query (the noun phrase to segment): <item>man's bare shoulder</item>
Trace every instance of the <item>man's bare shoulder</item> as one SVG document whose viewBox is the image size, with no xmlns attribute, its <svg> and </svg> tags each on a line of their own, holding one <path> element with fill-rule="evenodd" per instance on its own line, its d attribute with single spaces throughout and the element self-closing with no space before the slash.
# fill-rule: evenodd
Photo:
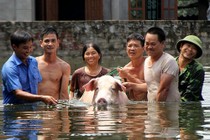
<svg viewBox="0 0 210 140">
<path fill-rule="evenodd" d="M 131 62 L 127 63 L 124 67 L 124 68 L 128 68 L 131 67 Z"/>
<path fill-rule="evenodd" d="M 70 69 L 71 68 L 70 64 L 60 58 L 57 58 L 57 63 L 59 63 L 60 64 L 62 68 L 66 69 Z"/>
<path fill-rule="evenodd" d="M 43 57 L 44 56 L 37 56 L 36 59 L 38 62 L 42 61 Z"/>
<path fill-rule="evenodd" d="M 57 60 L 57 62 L 62 64 L 63 65 L 69 65 L 69 63 L 68 63 L 64 60 L 58 57 L 57 58 L 56 62 Z"/>
</svg>

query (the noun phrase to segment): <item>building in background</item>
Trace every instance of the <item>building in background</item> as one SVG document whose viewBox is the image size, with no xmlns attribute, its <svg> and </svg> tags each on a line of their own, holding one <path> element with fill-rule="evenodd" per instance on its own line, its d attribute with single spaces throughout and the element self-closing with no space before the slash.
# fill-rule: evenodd
<svg viewBox="0 0 210 140">
<path fill-rule="evenodd" d="M 208 0 L 0 0 L 0 21 L 40 21 L 42 20 L 47 21 L 51 21 L 82 20 L 162 20 L 191 19 L 195 19 L 202 20 L 206 19 L 206 12 L 208 8 Z M 197 10 L 191 10 L 195 8 Z"/>
<path fill-rule="evenodd" d="M 178 0 L 178 19 L 181 20 L 192 20 L 207 19 L 207 12 L 208 14 L 207 10 L 209 6 L 209 0 Z"/>
<path fill-rule="evenodd" d="M 0 21 L 34 21 L 35 19 L 35 8 L 34 1 L 36 0 L 0 0 Z"/>
</svg>

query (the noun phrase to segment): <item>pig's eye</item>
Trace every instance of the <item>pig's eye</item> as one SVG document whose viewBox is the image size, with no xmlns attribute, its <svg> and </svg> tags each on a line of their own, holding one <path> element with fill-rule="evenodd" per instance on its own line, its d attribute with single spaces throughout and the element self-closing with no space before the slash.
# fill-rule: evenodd
<svg viewBox="0 0 210 140">
<path fill-rule="evenodd" d="M 97 87 L 94 92 L 94 96 L 96 96 L 98 93 L 99 89 Z"/>
<path fill-rule="evenodd" d="M 116 91 L 117 89 L 114 87 L 111 88 L 112 91 Z"/>
<path fill-rule="evenodd" d="M 95 92 L 98 92 L 99 88 L 98 90 L 98 86 L 95 90 Z"/>
</svg>

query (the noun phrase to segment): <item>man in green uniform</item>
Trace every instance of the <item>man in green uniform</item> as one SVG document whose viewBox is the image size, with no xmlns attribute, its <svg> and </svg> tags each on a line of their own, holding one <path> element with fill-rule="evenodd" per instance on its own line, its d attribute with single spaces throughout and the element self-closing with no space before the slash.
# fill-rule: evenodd
<svg viewBox="0 0 210 140">
<path fill-rule="evenodd" d="M 203 68 L 202 64 L 195 60 L 196 59 L 202 56 L 202 43 L 200 39 L 197 36 L 193 35 L 189 35 L 185 37 L 185 38 L 178 41 L 176 47 L 177 49 L 180 53 L 178 57 L 176 59 L 179 66 L 179 89 L 181 96 L 181 101 L 185 101 L 183 102 L 190 101 L 198 101 L 203 100 L 202 93 L 202 89 L 204 80 L 205 72 Z"/>
</svg>

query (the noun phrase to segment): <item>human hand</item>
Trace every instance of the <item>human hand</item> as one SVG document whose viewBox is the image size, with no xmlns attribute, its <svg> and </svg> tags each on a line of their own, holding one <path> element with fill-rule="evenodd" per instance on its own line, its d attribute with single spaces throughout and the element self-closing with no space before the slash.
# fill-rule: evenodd
<svg viewBox="0 0 210 140">
<path fill-rule="evenodd" d="M 120 75 L 121 79 L 124 79 L 126 81 L 125 79 L 127 78 L 128 72 L 125 68 L 117 68 L 117 70 L 119 74 L 119 77 Z"/>
<path fill-rule="evenodd" d="M 55 105 L 59 102 L 51 96 L 44 95 L 42 96 L 41 97 L 41 101 L 48 105 Z"/>
<path fill-rule="evenodd" d="M 133 86 L 131 82 L 123 82 L 122 84 L 125 88 L 126 86 L 126 91 L 130 91 L 132 89 L 132 85 Z"/>
<path fill-rule="evenodd" d="M 126 67 L 122 67 L 124 68 L 117 68 L 118 72 L 120 77 L 124 79 L 128 79 L 129 78 L 131 74 L 130 74 L 132 70 L 133 69 Z"/>
</svg>

